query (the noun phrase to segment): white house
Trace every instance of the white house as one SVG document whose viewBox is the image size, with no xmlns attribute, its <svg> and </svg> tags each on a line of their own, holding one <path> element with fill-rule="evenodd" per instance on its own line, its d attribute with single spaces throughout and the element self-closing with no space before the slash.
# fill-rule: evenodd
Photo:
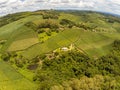
<svg viewBox="0 0 120 90">
<path fill-rule="evenodd" d="M 70 50 L 66 47 L 61 48 L 62 51 L 66 51 Z"/>
</svg>

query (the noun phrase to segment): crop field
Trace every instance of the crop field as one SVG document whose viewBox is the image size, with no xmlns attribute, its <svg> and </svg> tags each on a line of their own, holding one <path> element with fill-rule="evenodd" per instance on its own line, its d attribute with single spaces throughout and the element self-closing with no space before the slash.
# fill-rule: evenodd
<svg viewBox="0 0 120 90">
<path fill-rule="evenodd" d="M 71 57 L 76 60 L 84 56 L 77 51 L 79 51 L 89 56 L 85 56 L 85 59 L 90 57 L 90 60 L 97 60 L 101 59 L 103 62 L 102 58 L 100 57 L 108 55 L 111 53 L 110 50 L 113 50 L 113 45 L 119 42 L 116 40 L 120 40 L 120 19 L 116 17 L 109 15 L 108 16 L 97 12 L 77 11 L 55 11 L 55 12 L 51 10 L 50 11 L 46 11 L 41 11 L 29 12 L 23 13 L 13 14 L 3 17 L 0 18 L 0 90 L 36 90 L 39 88 L 44 87 L 40 90 L 43 90 L 43 88 L 49 88 L 49 82 L 50 84 L 59 85 L 52 82 L 56 81 L 55 82 L 60 79 L 60 84 L 62 83 L 61 81 L 64 80 L 64 75 L 62 80 L 61 75 L 56 77 L 57 73 L 58 74 L 55 70 L 55 74 L 48 70 L 51 69 L 48 65 L 45 65 L 45 67 L 47 71 L 45 71 L 44 67 L 44 60 L 51 59 L 58 59 L 56 58 L 63 60 L 63 59 L 62 54 L 64 55 L 65 54 L 66 58 L 65 62 L 70 58 L 66 56 L 69 56 L 69 53 L 73 53 L 74 56 L 75 54 L 75 58 Z M 90 73 L 96 70 L 96 66 L 95 65 L 95 69 L 85 70 L 84 69 L 84 65 L 80 64 L 80 68 L 75 66 L 75 68 L 71 68 L 68 70 L 63 67 L 60 69 L 64 69 L 62 70 L 67 71 L 68 75 L 65 74 L 65 78 L 72 75 L 74 73 L 73 77 L 82 76 L 78 73 L 84 70 L 83 76 L 85 74 L 88 78 Z M 72 45 L 73 47 L 73 52 L 67 52 L 68 50 L 72 50 Z M 107 70 L 106 72 L 101 72 L 102 74 L 107 75 Z M 63 47 L 67 48 L 65 53 L 64 52 Z M 105 66 L 109 65 L 109 61 L 108 63 L 107 65 L 102 62 L 101 67 L 103 63 Z M 111 58 L 107 57 L 106 56 L 106 60 L 108 59 L 109 60 Z M 89 63 L 85 61 L 86 65 L 90 64 Z M 58 52 L 53 55 L 54 51 Z M 76 69 L 80 69 L 81 67 L 81 70 L 76 71 Z M 62 60 L 62 62 L 60 66 L 61 68 L 63 62 Z M 116 69 L 115 74 L 116 74 L 118 69 Z M 90 61 L 91 64 L 94 61 Z M 52 78 L 51 75 L 55 75 Z M 53 80 L 52 79 L 54 78 L 56 78 L 57 79 Z M 57 67 L 59 63 L 57 62 Z M 47 70 L 46 66 L 49 68 Z M 111 69 L 113 67 L 110 67 L 110 71 Z M 75 71 L 73 72 L 71 74 L 71 71 Z M 114 59 L 112 62 L 113 62 L 114 65 Z M 87 67 L 85 66 L 85 68 L 89 68 Z M 70 73 L 69 75 L 69 71 L 70 69 Z M 82 60 L 81 63 L 83 63 Z M 104 70 L 105 71 L 106 67 L 105 68 Z M 102 70 L 102 68 L 99 69 Z M 54 66 L 55 62 L 53 65 Z M 110 73 L 112 72 L 111 70 Z"/>
<path fill-rule="evenodd" d="M 101 15 L 95 13 L 93 14 L 89 14 L 87 15 L 87 19 L 85 18 L 86 16 L 82 15 L 81 16 L 72 14 L 61 13 L 58 20 L 54 20 L 50 19 L 54 22 L 55 22 L 59 23 L 61 19 L 66 19 L 74 21 L 72 22 L 80 23 L 85 22 L 85 25 L 88 26 L 92 27 L 96 27 L 105 31 L 106 35 L 104 34 L 102 30 L 97 32 L 99 32 L 100 33 L 94 32 L 85 31 L 82 29 L 69 29 L 59 33 L 57 35 L 50 37 L 43 34 L 36 35 L 38 34 L 33 30 L 23 25 L 26 23 L 30 21 L 31 21 L 37 25 L 44 22 L 44 20 L 41 15 L 35 15 L 29 16 L 25 18 L 19 20 L 6 25 L 0 28 L 0 40 L 4 40 L 8 39 L 4 46 L 2 47 L 0 52 L 11 51 L 24 50 L 23 56 L 24 55 L 25 57 L 29 57 L 31 58 L 39 54 L 41 54 L 49 52 L 57 48 L 67 46 L 73 43 L 79 48 L 87 52 L 90 56 L 94 56 L 94 54 L 96 54 L 95 56 L 103 55 L 107 52 L 110 47 L 106 48 L 105 47 L 110 45 L 114 40 L 119 38 L 119 35 L 116 35 L 116 30 L 120 29 L 119 28 L 119 26 L 118 22 L 114 23 L 115 24 L 107 23 L 108 22 L 103 19 L 100 19 Z M 38 40 L 42 37 L 41 41 L 44 41 L 44 43 L 39 43 L 40 40 Z M 107 39 L 107 43 L 106 41 Z M 94 16 L 91 16 L 92 15 Z M 97 24 L 94 24 L 95 23 Z M 110 29 L 107 29 L 108 28 Z M 113 33 L 115 34 L 112 34 Z"/>
<path fill-rule="evenodd" d="M 63 32 L 61 32 L 55 36 L 53 36 L 49 39 L 45 41 L 45 42 L 41 44 L 42 43 L 39 43 L 35 45 L 34 45 L 31 47 L 27 49 L 23 52 L 23 56 L 27 57 L 28 58 L 32 58 L 36 56 L 37 55 L 49 52 L 56 49 L 60 47 L 68 46 L 69 45 L 75 41 L 79 38 L 79 34 L 75 31 L 77 30 L 67 30 Z M 72 36 L 71 34 L 72 32 Z"/>
<path fill-rule="evenodd" d="M 98 33 L 86 31 L 84 31 L 80 29 L 71 29 L 69 30 L 65 30 L 65 31 L 58 34 L 47 40 L 43 43 L 39 43 L 35 45 L 34 45 L 23 52 L 23 56 L 28 57 L 26 58 L 31 58 L 35 57 L 35 56 L 40 54 L 47 53 L 56 49 L 60 47 L 64 47 L 69 45 L 72 44 L 73 44 L 81 50 L 85 51 L 89 56 L 94 57 L 101 56 L 107 54 L 107 52 L 108 52 L 113 41 L 120 38 L 119 34 L 115 33 L 114 33 L 109 36 L 110 33 Z"/>
<path fill-rule="evenodd" d="M 32 15 L 34 16 L 30 16 L 26 18 L 24 18 L 19 20 L 6 25 L 0 28 L 0 40 L 7 40 L 5 44 L 1 49 L 0 52 L 4 52 L 9 50 L 12 51 L 17 50 L 21 50 L 27 48 L 32 45 L 38 43 L 39 40 L 38 39 L 36 33 L 32 30 L 24 26 L 25 23 L 30 21 L 35 20 L 41 19 L 41 16 L 36 16 Z M 17 48 L 13 49 L 15 48 L 11 48 L 14 50 L 12 50 L 8 47 L 14 47 L 11 45 L 17 45 L 19 48 L 19 45 L 22 46 L 18 43 L 14 43 L 18 40 L 20 40 L 20 43 L 22 39 L 26 39 L 22 41 L 24 41 L 24 45 L 20 48 L 22 49 Z M 26 41 L 25 43 L 25 40 L 31 40 L 28 38 L 34 38 L 34 42 L 33 40 L 31 44 Z"/>
<path fill-rule="evenodd" d="M 28 48 L 30 46 L 39 42 L 38 38 L 35 32 L 32 30 L 24 26 L 15 31 L 14 32 L 11 36 L 7 41 L 3 47 L 2 46 L 1 52 L 7 51 L 11 51 L 22 50 Z"/>
<path fill-rule="evenodd" d="M 19 73 L 13 68 L 8 64 L 2 61 L 0 61 L 0 90 L 35 90 L 36 86 L 34 83 L 22 76 L 23 75 Z"/>
<path fill-rule="evenodd" d="M 30 46 L 35 45 L 33 44 L 38 43 L 38 39 L 34 38 L 27 38 L 29 39 L 18 40 L 13 42 L 10 46 L 7 51 L 16 51 L 25 49 L 29 47 Z"/>
<path fill-rule="evenodd" d="M 29 16 L 25 18 L 19 20 L 6 25 L 0 28 L 0 40 L 4 40 L 8 39 L 11 35 L 13 33 L 15 33 L 13 32 L 17 30 L 21 27 L 27 22 L 35 20 L 41 19 L 41 16 L 36 16 L 32 15 L 34 16 Z"/>
<path fill-rule="evenodd" d="M 110 47 L 109 48 L 105 48 L 105 47 L 111 45 L 109 44 L 113 44 L 111 43 L 116 39 L 111 38 L 113 37 L 110 38 L 106 36 L 102 35 L 104 34 L 98 33 L 86 32 L 82 32 L 82 34 L 81 34 L 79 39 L 76 43 L 75 41 L 75 45 L 79 48 L 80 48 L 86 52 L 89 56 L 97 56 L 95 57 L 104 55 L 108 52 L 106 51 L 109 51 Z"/>
<path fill-rule="evenodd" d="M 71 20 L 78 23 L 80 20 L 81 22 L 81 18 L 78 16 L 75 17 L 74 15 L 70 14 L 61 13 L 59 19 L 61 20 L 62 19 L 66 19 Z"/>
</svg>

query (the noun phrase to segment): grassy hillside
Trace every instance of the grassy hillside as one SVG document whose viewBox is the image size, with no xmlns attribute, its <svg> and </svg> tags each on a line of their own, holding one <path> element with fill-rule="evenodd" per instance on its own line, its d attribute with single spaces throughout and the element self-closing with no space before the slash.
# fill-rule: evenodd
<svg viewBox="0 0 120 90">
<path fill-rule="evenodd" d="M 99 56 L 103 55 L 103 52 L 105 54 L 108 48 L 105 49 L 105 47 L 109 46 L 114 39 L 115 41 L 114 34 L 115 36 L 117 32 L 119 32 L 120 25 L 119 27 L 119 21 L 116 17 L 110 16 L 108 17 L 102 14 L 91 12 L 67 12 L 57 12 L 58 18 L 54 17 L 56 18 L 49 16 L 55 13 L 54 11 L 37 11 L 33 13 L 31 12 L 30 12 L 18 14 L 14 14 L 7 17 L 7 16 L 0 20 L 4 20 L 4 18 L 13 17 L 24 17 L 22 18 L 17 19 L 19 20 L 11 21 L 10 19 L 9 24 L 3 25 L 0 29 L 0 40 L 7 40 L 1 50 L 2 52 L 7 51 L 13 51 L 22 50 L 26 51 L 22 54 L 25 56 L 27 55 L 32 58 L 39 54 L 46 53 L 60 47 L 63 47 L 69 45 L 74 42 L 77 40 L 75 39 L 79 39 L 76 43 L 75 45 L 80 48 L 81 48 L 85 51 L 91 56 Z M 58 30 L 61 32 L 57 34 L 56 36 L 47 38 L 43 44 L 39 43 L 38 42 L 37 38 L 42 35 L 42 33 L 39 34 L 38 37 L 36 31 L 33 29 L 39 27 L 39 25 L 46 22 L 55 24 L 56 22 L 59 26 L 59 28 Z M 71 21 L 78 27 L 74 28 L 67 28 L 68 24 L 64 25 L 58 24 L 64 19 Z M 31 28 L 25 26 L 26 22 L 27 24 L 28 22 L 32 22 L 35 25 L 34 28 Z M 54 42 L 53 42 L 48 45 L 47 45 L 50 41 L 54 40 Z M 40 48 L 41 46 L 45 48 L 42 51 Z M 52 19 L 48 21 L 46 18 L 47 18 L 49 17 Z M 35 54 L 32 53 L 35 52 L 36 49 L 34 48 L 38 48 Z M 62 32 L 60 31 L 59 29 L 60 29 L 65 30 Z M 106 50 L 104 52 L 102 49 L 102 48 Z M 103 43 L 98 45 L 97 44 L 97 43 Z M 65 35 L 60 34 L 62 33 L 65 34 Z M 81 37 L 82 39 L 80 40 L 79 38 Z M 71 39 L 72 39 L 72 41 L 68 40 Z M 76 35 L 76 33 L 78 34 L 80 35 Z M 108 32 L 108 36 L 106 36 L 107 34 Z M 31 48 L 27 48 L 30 47 L 31 45 Z M 44 17 L 44 18 L 41 17 L 45 16 Z M 106 33 L 106 35 L 103 34 Z M 94 35 L 93 36 L 93 37 L 90 36 Z M 43 35 L 42 39 L 44 37 Z M 108 42 L 105 41 L 108 40 Z M 28 50 L 23 50 L 26 49 Z M 82 36 L 81 34 L 82 32 Z M 48 42 L 47 40 L 48 38 Z"/>
<path fill-rule="evenodd" d="M 4 62 L 0 60 L 0 89 L 3 90 L 9 90 L 7 89 L 12 90 L 35 90 L 36 86 L 33 82 L 27 79 L 21 74 L 7 63 Z"/>
<path fill-rule="evenodd" d="M 100 13 L 96 12 L 76 11 L 54 11 L 52 10 L 48 11 L 44 11 L 27 12 L 17 13 L 8 15 L 0 18 L 0 53 L 1 57 L 0 66 L 0 90 L 36 90 L 36 84 L 32 80 L 40 84 L 40 88 L 42 88 L 38 90 L 43 90 L 47 87 L 50 88 L 52 84 L 54 86 L 52 90 L 57 90 L 56 88 L 61 87 L 59 88 L 63 88 L 58 90 L 63 90 L 65 88 L 63 80 L 67 80 L 67 84 L 71 85 L 71 83 L 75 83 L 74 80 L 69 80 L 72 78 L 77 78 L 77 79 L 80 84 L 82 79 L 78 80 L 81 76 L 85 76 L 86 80 L 92 79 L 96 79 L 97 76 L 92 77 L 88 75 L 95 75 L 100 74 L 100 80 L 105 80 L 107 76 L 108 81 L 104 83 L 107 84 L 107 82 L 112 83 L 114 80 L 110 79 L 111 81 L 109 82 L 108 77 L 109 79 L 108 71 L 111 76 L 113 74 L 117 75 L 115 72 L 111 73 L 112 67 L 110 69 L 105 67 L 105 69 L 101 68 L 103 62 L 99 60 L 103 59 L 102 56 L 106 56 L 106 60 L 109 60 L 111 58 L 117 60 L 119 56 L 119 51 L 115 50 L 114 52 L 113 42 L 120 39 L 120 18 L 113 16 Z M 110 53 L 111 50 L 113 55 L 117 54 L 117 57 L 112 56 Z M 88 65 L 93 71 L 86 69 Z M 105 88 L 104 86 L 109 86 L 101 84 L 100 87 Z M 64 77 L 60 76 L 62 71 Z M 110 57 L 107 57 L 108 54 L 110 54 Z M 76 77 L 76 72 L 79 76 Z M 81 60 L 80 62 L 74 60 Z M 117 44 L 120 42 L 116 42 L 115 45 Z M 114 63 L 113 67 L 117 64 Z M 63 67 L 63 63 L 65 66 L 67 67 Z M 60 83 L 63 86 L 59 86 Z M 97 71 L 101 70 L 100 73 Z M 117 71 L 118 68 L 115 67 Z M 79 90 L 78 88 L 74 90 Z M 70 56 L 73 54 L 74 56 Z M 100 67 L 98 63 L 100 63 Z M 86 71 L 84 70 L 88 70 L 88 72 Z M 56 60 L 55 61 L 50 60 Z M 90 61 L 85 60 L 91 60 Z M 99 61 L 97 62 L 95 60 Z M 50 89 L 45 89 L 46 90 Z M 109 89 L 104 89 L 107 90 Z"/>
<path fill-rule="evenodd" d="M 109 37 L 109 33 L 97 33 L 88 31 L 84 31 L 81 29 L 70 29 L 68 30 L 67 30 L 58 34 L 57 35 L 52 37 L 43 43 L 39 43 L 35 45 L 34 45 L 23 52 L 23 56 L 27 57 L 28 58 L 32 58 L 40 54 L 46 53 L 54 50 L 58 48 L 62 48 L 63 47 L 71 45 L 69 44 L 74 44 L 75 46 L 81 50 L 82 50 L 88 54 L 89 56 L 93 57 L 97 57 L 107 54 L 108 50 L 109 52 L 110 46 L 114 40 L 119 39 L 120 39 L 120 35 L 116 33 L 110 34 L 110 35 Z"/>
<path fill-rule="evenodd" d="M 5 50 L 10 51 L 14 51 L 26 49 L 26 48 L 39 42 L 38 39 L 38 38 L 35 32 L 32 30 L 24 26 L 22 28 L 18 28 L 17 30 L 12 33 L 10 37 L 2 48 L 1 51 L 4 52 Z"/>
</svg>

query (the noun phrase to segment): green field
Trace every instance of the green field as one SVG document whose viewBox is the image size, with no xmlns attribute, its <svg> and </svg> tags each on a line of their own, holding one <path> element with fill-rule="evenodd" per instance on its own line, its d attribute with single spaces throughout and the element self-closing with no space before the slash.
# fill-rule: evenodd
<svg viewBox="0 0 120 90">
<path fill-rule="evenodd" d="M 0 28 L 0 33 L 1 31 L 0 35 L 0 39 L 3 40 L 7 40 L 7 41 L 4 46 L 3 46 L 1 51 L 3 52 L 6 51 L 10 51 L 22 50 L 34 44 L 38 43 L 38 39 L 36 33 L 32 30 L 24 26 L 25 23 L 29 21 L 41 18 L 42 17 L 31 16 L 29 17 L 28 17 L 24 19 L 19 20 L 4 26 Z M 22 46 L 20 46 L 21 48 L 19 48 L 19 44 L 20 45 L 20 44 L 14 42 L 17 42 L 15 41 L 21 42 L 21 44 L 23 43 L 25 44 Z M 16 46 L 18 46 L 18 47 L 13 48 L 13 49 L 14 50 L 10 49 L 15 46 L 12 46 L 12 44 Z M 29 42 L 32 37 L 32 40 L 34 41 L 30 42 Z M 28 43 L 27 41 L 28 39 Z M 21 41 L 22 40 L 24 41 Z"/>
<path fill-rule="evenodd" d="M 36 56 L 37 55 L 49 52 L 54 50 L 60 47 L 68 46 L 69 45 L 75 41 L 79 38 L 79 32 L 78 34 L 77 30 L 67 30 L 65 31 L 60 33 L 55 36 L 52 37 L 43 43 L 44 44 L 39 43 L 29 48 L 23 52 L 23 56 L 27 57 L 28 58 L 32 58 Z M 71 33 L 72 33 L 74 32 L 74 33 L 72 36 Z M 64 37 L 67 36 L 69 37 Z"/>
<path fill-rule="evenodd" d="M 23 75 L 18 72 L 16 71 L 18 70 L 16 70 L 9 65 L 9 64 L 2 61 L 0 61 L 0 90 L 36 90 L 36 86 L 33 82 L 28 79 L 26 79 Z"/>
<path fill-rule="evenodd" d="M 85 26 L 94 28 L 95 26 L 97 31 L 92 32 L 86 31 L 84 33 L 84 29 L 72 28 L 74 29 L 65 29 L 65 31 L 58 34 L 52 37 L 44 36 L 46 35 L 42 34 L 37 35 L 35 31 L 23 25 L 26 23 L 31 21 L 35 24 L 38 25 L 43 22 L 45 21 L 43 20 L 41 15 L 32 15 L 16 21 L 6 25 L 0 28 L 0 40 L 7 40 L 5 44 L 1 49 L 1 52 L 12 51 L 24 50 L 24 51 L 23 55 L 26 57 L 30 57 L 32 58 L 37 55 L 49 52 L 57 48 L 67 46 L 74 42 L 75 45 L 81 49 L 82 48 L 85 52 L 88 51 L 87 53 L 91 56 L 100 56 L 105 54 L 109 48 L 110 47 L 106 48 L 108 46 L 112 43 L 112 41 L 119 38 L 119 33 L 115 39 L 114 35 L 116 35 L 120 27 L 118 22 L 112 23 L 114 24 L 106 22 L 106 17 L 97 13 L 85 13 L 85 15 L 80 14 L 79 16 L 79 12 L 77 15 L 73 13 L 67 13 L 63 12 L 62 14 L 61 12 L 58 20 L 53 20 L 51 19 L 52 22 L 56 22 L 59 23 L 61 19 L 67 19 L 77 23 L 83 23 Z M 43 40 L 37 40 L 41 37 L 44 37 Z M 42 44 L 40 44 L 39 41 L 46 41 Z M 106 33 L 106 35 L 103 34 Z M 50 42 L 53 41 L 52 43 Z M 111 18 L 113 18 L 112 16 Z M 77 39 L 77 43 L 76 41 Z M 36 50 L 37 48 L 37 52 Z M 85 18 L 86 17 L 88 18 Z M 100 45 L 97 45 L 98 44 Z"/>
<path fill-rule="evenodd" d="M 38 16 L 33 15 L 29 16 L 25 18 L 19 20 L 6 25 L 2 27 L 0 27 L 0 40 L 4 40 L 5 39 L 6 40 L 7 38 L 8 40 L 11 35 L 12 33 L 13 35 L 14 31 L 19 30 L 17 29 L 22 28 L 23 25 L 28 22 L 31 21 L 39 19 L 41 19 L 41 16 Z"/>
<path fill-rule="evenodd" d="M 15 14 L 11 15 L 12 19 L 13 17 L 17 18 L 22 16 L 20 15 L 24 16 L 24 17 L 14 21 L 8 21 L 11 19 L 5 19 L 8 23 L 0 27 L 0 55 L 6 55 L 5 56 L 6 58 L 3 56 L 3 60 L 0 60 L 0 90 L 36 90 L 36 86 L 35 82 L 32 81 L 35 74 L 37 70 L 30 70 L 29 71 L 28 66 L 36 64 L 38 64 L 39 68 L 37 69 L 41 68 L 41 63 L 43 63 L 39 61 L 42 60 L 36 56 L 41 56 L 45 54 L 50 54 L 55 50 L 63 51 L 59 48 L 68 47 L 72 44 L 77 50 L 78 50 L 92 58 L 96 59 L 108 54 L 112 48 L 112 45 L 115 40 L 119 40 L 120 38 L 120 19 L 116 17 L 110 15 L 106 16 L 103 14 L 95 12 L 85 12 L 79 11 L 81 12 L 72 11 L 68 12 L 62 11 L 56 11 L 58 14 L 58 18 L 54 17 L 54 11 L 35 11 L 37 12 L 24 13 L 18 14 L 18 16 Z M 2 21 L 1 16 L 0 21 L 1 22 L 4 22 L 4 18 L 3 21 Z M 39 59 L 38 61 L 33 61 L 31 60 L 36 60 Z M 43 18 L 45 14 L 47 17 Z M 4 61 L 8 61 L 9 62 L 4 62 Z M 52 17 L 51 15 L 52 12 Z"/>
<path fill-rule="evenodd" d="M 32 58 L 40 54 L 47 53 L 56 49 L 60 47 L 63 48 L 61 47 L 69 46 L 67 45 L 73 44 L 79 48 L 81 50 L 85 51 L 89 56 L 96 57 L 101 56 L 107 54 L 107 52 L 108 52 L 110 48 L 110 43 L 111 45 L 113 41 L 117 39 L 120 39 L 120 35 L 116 33 L 110 34 L 110 35 L 109 37 L 109 33 L 97 33 L 86 31 L 81 30 L 83 29 L 71 29 L 60 33 L 57 35 L 49 39 L 42 44 L 38 43 L 39 44 L 34 45 L 23 52 L 23 56 L 24 56 L 28 58 Z"/>
</svg>

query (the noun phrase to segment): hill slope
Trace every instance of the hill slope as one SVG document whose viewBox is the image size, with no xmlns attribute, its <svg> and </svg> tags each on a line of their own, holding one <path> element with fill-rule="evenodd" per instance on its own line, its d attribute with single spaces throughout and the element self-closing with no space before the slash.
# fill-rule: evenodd
<svg viewBox="0 0 120 90">
<path fill-rule="evenodd" d="M 108 73 L 107 70 L 109 71 L 109 68 L 103 70 L 101 67 L 103 63 L 100 57 L 108 54 L 113 48 L 113 41 L 120 39 L 120 18 L 113 16 L 100 13 L 96 12 L 76 11 L 54 11 L 52 10 L 48 11 L 44 11 L 26 12 L 13 14 L 5 16 L 0 18 L 0 57 L 2 60 L 0 60 L 0 89 L 5 90 L 36 90 L 36 84 L 30 81 L 32 80 L 36 81 L 38 79 L 40 83 L 41 87 L 50 87 L 50 85 L 58 84 L 58 79 L 60 83 L 64 83 L 61 81 L 66 80 L 66 77 L 69 79 L 77 73 L 79 75 L 84 75 L 88 76 L 92 74 L 94 75 L 93 71 L 86 69 L 88 68 L 84 65 L 88 65 L 94 72 L 94 69 L 97 71 L 101 70 L 101 73 L 95 72 L 98 74 L 104 74 Z M 94 68 L 97 64 L 100 70 Z M 97 63 L 97 58 L 100 58 L 101 61 Z M 65 76 L 60 77 L 62 71 Z M 105 78 L 107 76 L 102 75 L 101 78 Z M 63 68 L 63 63 L 67 67 Z M 51 59 L 56 60 L 51 62 Z M 86 61 L 83 60 L 90 60 L 90 62 Z M 75 61 L 74 58 L 78 58 Z M 106 61 L 106 64 L 110 63 Z M 116 66 L 115 62 L 113 66 Z M 59 68 L 55 68 L 53 67 L 61 67 Z M 32 77 L 36 75 L 36 78 Z M 45 78 L 44 75 L 48 75 Z M 59 58 L 60 62 L 57 61 Z M 70 53 L 68 52 L 74 50 Z M 100 68 L 98 63 L 100 63 Z M 78 65 L 79 63 L 82 67 Z M 84 69 L 89 71 L 84 71 Z M 64 71 L 66 69 L 67 73 Z M 116 53 L 117 51 L 115 48 L 116 52 L 113 53 Z M 46 80 L 50 79 L 51 81 Z M 94 65 L 93 67 L 90 65 Z M 52 72 L 54 69 L 54 73 Z M 81 72 L 82 74 L 78 73 Z M 117 42 L 116 41 L 115 46 Z M 70 55 L 73 54 L 73 56 Z M 107 60 L 108 59 L 106 55 Z M 51 90 L 57 90 L 53 89 Z"/>
<path fill-rule="evenodd" d="M 18 72 L 12 67 L 8 64 L 0 60 L 0 89 L 3 90 L 9 90 L 7 89 L 12 90 L 35 90 L 36 89 L 36 85 L 31 81 L 27 79 L 21 74 Z"/>
<path fill-rule="evenodd" d="M 0 40 L 6 40 L 5 44 L 2 46 L 1 51 L 4 52 L 13 51 L 24 50 L 24 51 L 23 55 L 28 58 L 34 58 L 36 55 L 46 53 L 50 51 L 52 51 L 60 47 L 69 46 L 67 45 L 73 44 L 82 49 L 91 56 L 100 56 L 106 54 L 109 48 L 110 47 L 106 48 L 116 39 L 119 39 L 120 25 L 119 27 L 120 20 L 116 17 L 110 16 L 112 15 L 106 16 L 104 15 L 99 13 L 93 12 L 86 12 L 82 11 L 80 12 L 72 11 L 68 12 L 56 11 L 37 11 L 35 12 L 24 13 L 18 14 L 13 14 L 14 17 L 19 17 L 21 16 L 23 18 L 18 18 L 18 20 L 9 22 L 9 24 L 6 24 L 0 27 Z M 53 23 L 54 26 L 57 22 L 59 28 L 57 29 L 60 31 L 61 32 L 49 37 L 46 36 L 43 36 L 42 35 L 43 33 L 38 34 L 34 29 L 35 28 L 39 29 L 40 30 L 39 26 L 47 22 L 50 23 Z M 61 21 L 65 19 L 69 21 L 67 22 L 71 21 L 68 25 L 63 23 L 61 26 Z M 29 22 L 35 25 L 34 28 L 24 25 L 28 23 Z M 58 16 L 54 17 L 52 16 L 55 12 Z M 41 40 L 39 36 L 42 36 L 42 38 L 46 38 L 45 41 L 42 39 Z M 40 41 L 44 41 L 45 42 L 41 44 L 38 40 L 39 39 Z M 72 28 L 68 28 L 69 25 L 72 25 L 73 24 Z M 43 26 L 45 27 L 40 27 L 44 29 L 46 28 L 49 28 L 49 26 L 47 27 Z M 45 29 L 43 32 L 48 32 L 49 30 Z M 51 20 L 46 20 L 49 18 Z M 1 21 L 2 23 L 2 18 Z M 58 29 L 63 29 L 61 30 Z M 50 42 L 53 41 L 52 43 Z M 36 50 L 37 48 L 37 52 Z"/>
</svg>

